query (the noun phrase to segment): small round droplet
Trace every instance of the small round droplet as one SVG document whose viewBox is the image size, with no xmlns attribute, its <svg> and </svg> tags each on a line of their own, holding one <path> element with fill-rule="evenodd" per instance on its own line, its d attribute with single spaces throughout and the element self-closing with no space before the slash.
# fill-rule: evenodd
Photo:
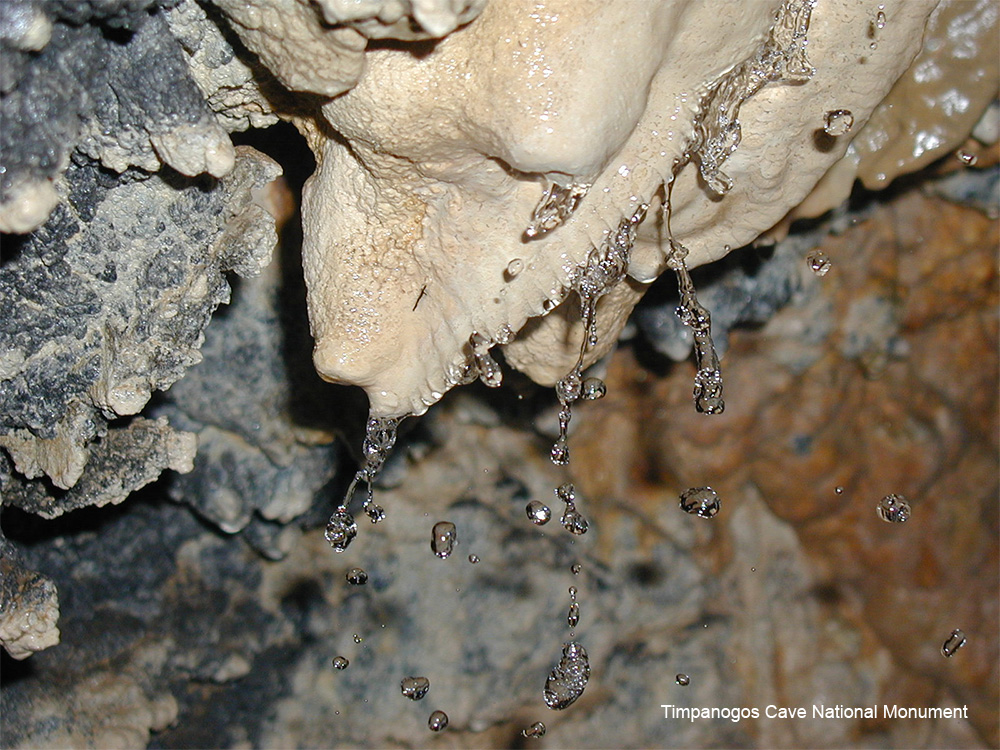
<svg viewBox="0 0 1000 750">
<path fill-rule="evenodd" d="M 355 567 L 347 571 L 346 578 L 348 583 L 356 586 L 365 585 L 368 580 L 368 574 L 363 569 Z"/>
<path fill-rule="evenodd" d="M 536 525 L 541 526 L 547 524 L 551 519 L 551 512 L 550 508 L 540 501 L 536 500 L 531 500 L 526 507 L 526 513 L 529 520 Z"/>
<path fill-rule="evenodd" d="M 509 281 L 515 278 L 524 270 L 524 262 L 519 258 L 513 258 L 508 264 L 505 270 L 505 276 Z"/>
<path fill-rule="evenodd" d="M 750 568 L 751 572 L 755 572 L 756 571 L 756 567 L 753 566 Z"/>
<path fill-rule="evenodd" d="M 402 695 L 413 701 L 417 701 L 423 699 L 430 689 L 430 683 L 428 678 L 421 676 L 409 676 L 401 680 L 401 691 Z"/>
<path fill-rule="evenodd" d="M 574 628 L 578 625 L 580 617 L 580 608 L 578 603 L 574 601 L 570 605 L 567 616 L 567 623 L 570 628 Z"/>
<path fill-rule="evenodd" d="M 721 500 L 716 492 L 711 487 L 689 488 L 680 497 L 679 507 L 686 512 L 704 518 L 711 518 L 718 514 L 721 508 Z"/>
<path fill-rule="evenodd" d="M 824 117 L 824 131 L 827 135 L 835 137 L 846 135 L 853 128 L 854 122 L 854 116 L 850 110 L 842 109 L 835 109 L 827 112 Z"/>
<path fill-rule="evenodd" d="M 444 559 L 450 556 L 457 541 L 456 526 L 450 522 L 443 521 L 435 524 L 432 531 L 432 535 L 431 548 L 435 555 L 442 559 Z"/>
<path fill-rule="evenodd" d="M 346 657 L 340 656 L 336 656 L 332 661 L 332 666 L 338 670 L 342 670 L 346 669 L 349 665 L 349 661 Z"/>
<path fill-rule="evenodd" d="M 576 586 L 570 586 L 568 589 L 569 597 L 570 595 L 571 600 L 575 600 L 578 594 L 578 590 Z"/>
<path fill-rule="evenodd" d="M 844 487 L 838 485 L 835 489 L 835 493 L 838 495 L 841 495 L 845 492 Z"/>
<path fill-rule="evenodd" d="M 428 726 L 431 731 L 438 732 L 443 730 L 448 726 L 449 720 L 447 714 L 439 710 L 435 710 L 430 716 L 428 720 Z"/>
<path fill-rule="evenodd" d="M 680 673 L 676 675 L 675 680 L 678 685 L 682 686 L 686 686 L 690 684 L 690 677 L 686 674 Z"/>
<path fill-rule="evenodd" d="M 961 648 L 966 644 L 966 637 L 961 629 L 954 629 L 941 648 L 941 652 L 943 656 L 950 658 Z"/>
<path fill-rule="evenodd" d="M 588 378 L 583 381 L 581 394 L 583 399 L 588 400 L 598 400 L 602 398 L 606 395 L 607 389 L 606 385 L 603 380 L 595 377 Z"/>
<path fill-rule="evenodd" d="M 579 575 L 582 570 L 582 566 L 580 563 L 576 563 L 571 566 L 571 573 L 574 575 Z"/>
<path fill-rule="evenodd" d="M 336 551 L 341 552 L 346 550 L 357 534 L 357 526 L 352 515 L 343 508 L 339 508 L 331 516 L 325 529 L 325 538 Z"/>
<path fill-rule="evenodd" d="M 811 271 L 818 276 L 823 277 L 829 272 L 832 267 L 832 263 L 826 255 L 822 252 L 817 250 L 809 253 L 806 258 L 808 264 Z"/>
<path fill-rule="evenodd" d="M 881 499 L 876 508 L 878 516 L 884 521 L 891 523 L 902 523 L 908 520 L 912 511 L 909 503 L 902 495 L 890 494 Z"/>
<path fill-rule="evenodd" d="M 359 634 L 353 634 L 353 639 L 356 644 L 358 644 L 362 643 L 362 639 L 363 640 Z"/>
<path fill-rule="evenodd" d="M 978 162 L 978 156 L 972 153 L 964 150 L 959 150 L 956 154 L 957 158 L 966 166 L 975 166 Z"/>
<path fill-rule="evenodd" d="M 571 483 L 564 483 L 554 491 L 561 501 L 570 504 L 575 503 L 577 498 L 574 485 Z"/>
<path fill-rule="evenodd" d="M 474 554 L 470 554 L 468 557 L 468 561 L 472 564 L 476 564 L 480 562 L 480 559 L 478 555 Z"/>
<path fill-rule="evenodd" d="M 546 728 L 544 723 L 539 721 L 522 730 L 521 735 L 526 738 L 540 738 L 544 736 L 546 732 Z"/>
<path fill-rule="evenodd" d="M 382 507 L 374 503 L 369 503 L 364 509 L 369 518 L 374 525 L 386 519 L 386 512 Z"/>
</svg>

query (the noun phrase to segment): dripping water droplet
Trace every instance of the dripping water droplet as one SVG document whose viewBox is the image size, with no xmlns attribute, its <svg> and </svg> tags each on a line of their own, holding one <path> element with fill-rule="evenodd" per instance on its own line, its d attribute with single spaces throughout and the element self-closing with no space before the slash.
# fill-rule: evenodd
<svg viewBox="0 0 1000 750">
<path fill-rule="evenodd" d="M 854 118 L 853 114 L 850 110 L 842 109 L 837 109 L 826 112 L 824 119 L 824 132 L 828 135 L 834 137 L 839 137 L 845 135 L 850 132 L 854 124 Z"/>
<path fill-rule="evenodd" d="M 539 721 L 522 730 L 521 735 L 526 738 L 540 738 L 544 736 L 546 732 L 546 727 L 544 723 Z"/>
<path fill-rule="evenodd" d="M 410 676 L 402 679 L 400 685 L 402 695 L 410 700 L 417 701 L 423 699 L 427 694 L 430 688 L 430 682 L 428 678 L 421 676 Z"/>
<path fill-rule="evenodd" d="M 811 271 L 818 276 L 823 277 L 832 269 L 832 263 L 826 255 L 822 252 L 817 250 L 810 253 L 805 257 Z"/>
<path fill-rule="evenodd" d="M 439 710 L 435 710 L 430 716 L 428 720 L 428 726 L 431 731 L 438 732 L 443 730 L 448 726 L 449 720 L 447 714 Z"/>
<path fill-rule="evenodd" d="M 966 637 L 961 629 L 954 629 L 941 647 L 941 652 L 943 656 L 950 658 L 961 648 L 966 644 Z"/>
<path fill-rule="evenodd" d="M 886 16 L 883 11 L 879 10 L 876 16 L 875 23 L 876 29 L 881 30 L 885 28 L 886 24 Z"/>
<path fill-rule="evenodd" d="M 584 647 L 574 641 L 564 645 L 561 659 L 551 671 L 544 688 L 543 695 L 544 702 L 550 709 L 557 710 L 565 709 L 579 698 L 585 690 L 590 674 L 589 658 Z"/>
<path fill-rule="evenodd" d="M 451 554 L 456 543 L 457 545 L 457 537 L 456 528 L 454 524 L 450 522 L 443 521 L 435 524 L 432 530 L 431 548 L 435 555 L 442 559 L 448 558 Z"/>
<path fill-rule="evenodd" d="M 602 398 L 606 395 L 607 389 L 606 384 L 600 378 L 592 377 L 584 380 L 582 384 L 581 395 L 584 400 L 598 400 Z"/>
<path fill-rule="evenodd" d="M 844 487 L 838 485 L 835 489 L 835 493 L 839 495 L 843 494 L 844 492 Z"/>
<path fill-rule="evenodd" d="M 721 500 L 716 492 L 710 487 L 703 487 L 699 488 L 689 488 L 680 497 L 679 507 L 686 512 L 704 518 L 711 518 L 718 514 L 721 508 Z"/>
<path fill-rule="evenodd" d="M 690 684 L 690 677 L 686 674 L 680 673 L 676 675 L 675 680 L 678 685 L 682 686 L 686 686 Z"/>
<path fill-rule="evenodd" d="M 344 552 L 357 535 L 357 526 L 352 515 L 342 507 L 336 510 L 331 516 L 325 529 L 325 537 L 336 552 Z"/>
<path fill-rule="evenodd" d="M 569 606 L 567 617 L 567 624 L 570 628 L 574 628 L 578 625 L 580 617 L 580 604 L 574 601 Z"/>
<path fill-rule="evenodd" d="M 567 440 L 564 436 L 560 436 L 552 447 L 550 453 L 550 457 L 552 462 L 557 465 L 567 465 L 569 462 L 569 450 Z"/>
<path fill-rule="evenodd" d="M 363 640 L 359 634 L 353 634 L 353 639 L 356 644 L 358 644 L 362 643 L 362 639 Z"/>
<path fill-rule="evenodd" d="M 349 660 L 342 656 L 336 656 L 332 661 L 332 665 L 335 669 L 340 670 L 346 669 L 349 665 Z"/>
<path fill-rule="evenodd" d="M 470 554 L 468 557 L 468 561 L 472 564 L 476 564 L 480 562 L 480 560 L 479 556 L 474 554 Z"/>
<path fill-rule="evenodd" d="M 356 586 L 365 585 L 368 580 L 368 573 L 361 568 L 355 567 L 347 571 L 346 578 L 348 583 Z"/>
<path fill-rule="evenodd" d="M 884 521 L 891 523 L 903 523 L 909 519 L 911 512 L 911 508 L 909 503 L 902 495 L 890 494 L 881 499 L 876 508 L 878 516 Z"/>
<path fill-rule="evenodd" d="M 526 513 L 529 520 L 536 525 L 540 526 L 548 523 L 551 518 L 551 512 L 550 508 L 540 501 L 536 500 L 531 500 L 526 507 Z"/>
<path fill-rule="evenodd" d="M 580 563 L 576 563 L 571 566 L 571 573 L 574 575 L 579 575 L 582 570 L 582 566 Z"/>
</svg>

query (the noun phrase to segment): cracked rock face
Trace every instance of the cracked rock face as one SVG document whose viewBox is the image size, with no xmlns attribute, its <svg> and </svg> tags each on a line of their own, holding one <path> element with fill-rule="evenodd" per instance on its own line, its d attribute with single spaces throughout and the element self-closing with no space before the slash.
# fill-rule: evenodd
<svg viewBox="0 0 1000 750">
<path fill-rule="evenodd" d="M 608 350 L 647 284 L 665 268 L 668 234 L 688 249 L 687 264 L 697 266 L 745 244 L 782 219 L 844 155 L 849 144 L 920 50 L 923 29 L 936 1 L 887 3 L 880 13 L 855 0 L 799 1 L 741 4 L 721 20 L 713 4 L 547 3 L 526 14 L 518 2 L 489 3 L 478 19 L 420 54 L 394 47 L 368 50 L 365 69 L 354 89 L 322 106 L 323 116 L 344 138 L 313 140 L 319 166 L 303 197 L 304 256 L 317 369 L 325 378 L 364 386 L 376 416 L 421 413 L 467 375 L 475 354 L 469 342 L 505 343 L 506 360 L 542 383 L 552 383 L 573 367 L 582 333 L 575 298 L 541 317 L 566 298 L 588 256 L 625 220 L 647 205 L 656 209 L 671 184 L 670 226 L 658 210 L 649 210 L 630 257 L 629 278 L 612 289 L 598 309 L 598 344 L 587 355 L 590 362 Z M 826 114 L 847 111 L 854 126 L 837 135 L 824 134 Z"/>
</svg>

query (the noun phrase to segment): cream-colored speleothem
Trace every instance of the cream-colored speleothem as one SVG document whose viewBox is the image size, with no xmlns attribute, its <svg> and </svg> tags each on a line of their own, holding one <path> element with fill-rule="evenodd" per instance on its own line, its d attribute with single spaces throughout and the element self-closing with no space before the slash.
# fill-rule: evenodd
<svg viewBox="0 0 1000 750">
<path fill-rule="evenodd" d="M 938 0 L 791 0 L 719 5 L 713 1 L 577 0 L 489 0 L 479 17 L 432 46 L 381 45 L 367 51 L 356 86 L 322 106 L 322 115 L 338 137 L 311 138 L 319 166 L 303 193 L 304 259 L 317 369 L 326 379 L 364 386 L 376 417 L 421 413 L 467 375 L 474 356 L 470 341 L 501 343 L 518 334 L 504 349 L 507 361 L 541 383 L 552 383 L 574 366 L 581 335 L 576 299 L 566 299 L 575 270 L 639 204 L 659 205 L 663 184 L 673 179 L 671 235 L 689 249 L 688 265 L 700 265 L 752 240 L 781 220 L 845 154 L 850 143 L 920 50 L 924 27 Z M 809 32 L 795 43 L 810 74 L 781 78 L 736 98 L 743 139 L 721 166 L 734 185 L 723 198 L 705 187 L 696 159 L 674 174 L 697 147 L 695 133 L 710 93 L 755 60 L 765 60 L 776 24 L 805 17 Z M 609 293 L 598 308 L 599 344 L 588 353 L 591 360 L 607 352 L 644 289 L 665 267 L 662 214 L 651 209 L 630 258 L 629 277 Z M 591 185 L 573 213 L 553 231 L 531 239 L 524 235 L 534 208 L 550 185 Z M 855 126 L 846 136 L 822 137 L 825 113 L 837 108 L 851 111 Z"/>
</svg>

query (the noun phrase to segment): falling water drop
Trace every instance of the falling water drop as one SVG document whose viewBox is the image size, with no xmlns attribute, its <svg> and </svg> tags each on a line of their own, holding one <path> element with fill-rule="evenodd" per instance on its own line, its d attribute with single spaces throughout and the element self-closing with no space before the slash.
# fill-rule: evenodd
<svg viewBox="0 0 1000 750">
<path fill-rule="evenodd" d="M 360 644 L 363 640 L 359 634 L 353 634 L 353 639 L 356 644 Z"/>
<path fill-rule="evenodd" d="M 911 508 L 909 503 L 902 495 L 890 494 L 881 499 L 876 508 L 878 516 L 884 521 L 891 523 L 903 523 L 909 519 L 911 512 Z"/>
<path fill-rule="evenodd" d="M 680 673 L 676 675 L 675 680 L 678 685 L 682 686 L 686 686 L 690 684 L 690 677 L 686 674 Z"/>
<path fill-rule="evenodd" d="M 349 665 L 349 661 L 346 657 L 340 656 L 336 656 L 332 661 L 332 666 L 338 670 L 342 670 L 346 669 Z"/>
<path fill-rule="evenodd" d="M 566 437 L 560 436 L 552 447 L 550 453 L 550 457 L 552 462 L 557 465 L 567 465 L 569 462 L 569 451 Z"/>
<path fill-rule="evenodd" d="M 839 495 L 843 494 L 844 492 L 844 487 L 838 485 L 835 489 L 835 493 Z"/>
<path fill-rule="evenodd" d="M 817 250 L 810 253 L 805 257 L 811 271 L 816 275 L 822 277 L 826 275 L 832 268 L 832 263 L 826 255 L 821 251 Z"/>
<path fill-rule="evenodd" d="M 566 530 L 575 535 L 582 535 L 588 532 L 589 523 L 585 517 L 579 512 L 573 504 L 568 503 L 560 519 L 560 523 Z"/>
<path fill-rule="evenodd" d="M 368 573 L 361 568 L 355 567 L 347 571 L 346 578 L 348 583 L 352 585 L 358 586 L 366 584 L 368 580 Z"/>
<path fill-rule="evenodd" d="M 824 119 L 824 132 L 828 135 L 834 137 L 839 137 L 845 135 L 850 132 L 854 124 L 854 118 L 853 114 L 850 110 L 842 109 L 837 109 L 826 112 Z"/>
<path fill-rule="evenodd" d="M 603 380 L 595 377 L 591 377 L 584 380 L 582 384 L 581 397 L 586 400 L 598 400 L 602 398 L 606 395 L 607 389 L 606 385 Z"/>
<path fill-rule="evenodd" d="M 679 507 L 686 512 L 704 518 L 711 518 L 718 514 L 721 508 L 721 501 L 716 492 L 710 487 L 702 487 L 698 488 L 690 488 L 680 495 Z"/>
<path fill-rule="evenodd" d="M 565 709 L 579 698 L 585 690 L 590 674 L 589 658 L 584 647 L 574 641 L 564 645 L 561 659 L 551 671 L 544 688 L 543 695 L 544 702 L 550 709 L 557 710 Z"/>
<path fill-rule="evenodd" d="M 961 629 L 954 629 L 941 647 L 941 652 L 943 656 L 950 658 L 961 648 L 966 644 L 966 637 Z"/>
<path fill-rule="evenodd" d="M 428 726 L 431 731 L 438 732 L 444 730 L 448 725 L 449 719 L 446 713 L 437 709 L 436 711 L 432 712 L 428 720 Z"/>
<path fill-rule="evenodd" d="M 424 698 L 427 694 L 430 688 L 430 682 L 428 678 L 421 676 L 410 676 L 402 679 L 400 685 L 402 695 L 411 700 L 418 701 Z"/>
<path fill-rule="evenodd" d="M 478 555 L 474 554 L 470 554 L 468 557 L 468 561 L 472 564 L 476 564 L 480 562 L 480 559 Z"/>
<path fill-rule="evenodd" d="M 578 603 L 574 601 L 570 604 L 567 616 L 567 623 L 570 628 L 574 628 L 578 625 L 580 617 L 580 608 Z"/>
<path fill-rule="evenodd" d="M 478 332 L 473 332 L 468 340 L 480 381 L 489 387 L 494 388 L 501 386 L 503 375 L 499 365 L 488 352 L 493 342 Z"/>
<path fill-rule="evenodd" d="M 357 526 L 352 515 L 342 507 L 336 510 L 329 519 L 325 532 L 325 537 L 336 552 L 344 552 L 357 535 Z"/>
<path fill-rule="evenodd" d="M 536 500 L 531 500 L 526 507 L 526 513 L 529 520 L 536 525 L 541 526 L 547 524 L 551 518 L 551 512 L 550 508 L 540 501 Z"/>
<path fill-rule="evenodd" d="M 579 563 L 574 563 L 571 567 L 571 573 L 574 575 L 579 575 L 582 570 L 582 565 Z"/>
<path fill-rule="evenodd" d="M 456 543 L 457 545 L 457 537 L 456 528 L 454 524 L 450 522 L 443 521 L 435 524 L 432 530 L 431 548 L 435 555 L 442 559 L 448 558 L 451 554 Z"/>
<path fill-rule="evenodd" d="M 540 738 L 544 736 L 546 732 L 546 727 L 544 723 L 539 721 L 522 730 L 521 735 L 526 738 Z"/>
<path fill-rule="evenodd" d="M 879 10 L 876 15 L 875 24 L 876 29 L 881 30 L 885 28 L 886 24 L 886 17 L 885 13 L 881 10 Z"/>
</svg>

